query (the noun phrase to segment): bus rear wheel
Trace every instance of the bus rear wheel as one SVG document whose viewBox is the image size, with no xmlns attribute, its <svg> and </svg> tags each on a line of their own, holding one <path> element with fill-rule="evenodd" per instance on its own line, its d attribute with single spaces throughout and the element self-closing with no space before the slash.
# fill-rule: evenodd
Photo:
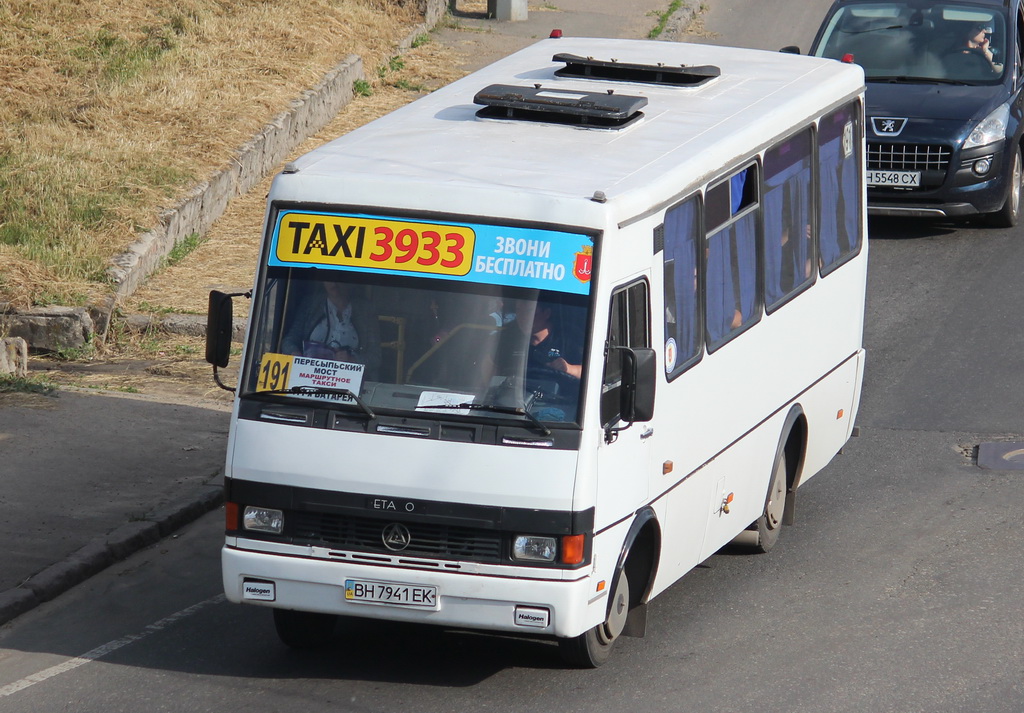
<svg viewBox="0 0 1024 713">
<path fill-rule="evenodd" d="M 772 549 L 778 541 L 781 531 L 786 498 L 787 480 L 787 460 L 784 450 L 780 455 L 775 467 L 763 514 L 754 524 L 758 535 L 757 542 L 754 547 L 759 552 L 766 553 Z"/>
<path fill-rule="evenodd" d="M 281 609 L 274 609 L 273 614 L 276 631 L 281 641 L 290 648 L 299 649 L 311 649 L 325 646 L 333 637 L 337 616 L 328 614 Z"/>
<path fill-rule="evenodd" d="M 573 637 L 559 639 L 559 648 L 561 656 L 566 663 L 579 668 L 595 668 L 606 662 L 610 657 L 615 644 L 624 629 L 629 609 L 630 595 L 628 579 L 624 568 L 620 572 L 613 591 L 611 605 L 605 621 L 580 635 Z"/>
<path fill-rule="evenodd" d="M 758 553 L 767 553 L 776 545 L 782 528 L 787 492 L 787 460 L 784 450 L 776 462 L 762 515 L 746 530 L 742 532 L 733 540 L 733 544 Z"/>
</svg>

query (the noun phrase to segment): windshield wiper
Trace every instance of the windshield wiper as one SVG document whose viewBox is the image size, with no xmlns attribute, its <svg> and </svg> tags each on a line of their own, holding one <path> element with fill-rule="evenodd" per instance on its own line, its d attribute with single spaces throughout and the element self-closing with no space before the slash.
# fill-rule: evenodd
<svg viewBox="0 0 1024 713">
<path fill-rule="evenodd" d="M 375 414 L 367 404 L 356 394 L 349 389 L 332 387 L 322 387 L 303 385 L 301 386 L 293 386 L 287 389 L 276 390 L 258 391 L 253 393 L 257 395 L 308 395 L 312 396 L 323 395 L 338 395 L 350 398 L 364 413 L 370 419 L 375 419 Z"/>
<path fill-rule="evenodd" d="M 967 81 L 945 78 L 913 76 L 904 76 L 870 76 L 865 79 L 871 82 L 898 83 L 927 83 L 957 85 L 970 85 Z"/>
<path fill-rule="evenodd" d="M 886 26 L 871 28 L 860 30 L 838 30 L 839 33 L 850 35 L 855 35 L 883 31 L 900 29 L 904 29 L 905 25 L 889 25 L 891 26 Z"/>
<path fill-rule="evenodd" d="M 521 416 L 525 418 L 545 436 L 551 435 L 551 430 L 547 427 L 535 416 L 528 410 L 522 407 L 502 406 L 489 404 L 471 403 L 466 403 L 457 404 L 434 404 L 421 407 L 425 410 L 439 409 L 452 410 L 457 410 L 461 409 L 487 411 L 496 413 Z"/>
</svg>

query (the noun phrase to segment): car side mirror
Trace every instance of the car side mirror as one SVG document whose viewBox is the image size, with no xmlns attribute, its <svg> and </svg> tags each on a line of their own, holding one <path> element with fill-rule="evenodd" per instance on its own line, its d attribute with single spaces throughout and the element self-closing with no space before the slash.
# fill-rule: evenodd
<svg viewBox="0 0 1024 713">
<path fill-rule="evenodd" d="M 227 366 L 229 361 L 233 323 L 233 309 L 232 296 L 214 289 L 209 295 L 206 334 L 206 348 L 205 355 L 206 361 L 216 367 L 222 368 Z"/>
<path fill-rule="evenodd" d="M 220 388 L 233 392 L 235 389 L 222 383 L 218 374 L 218 368 L 226 367 L 229 361 L 233 332 L 233 297 L 239 296 L 250 297 L 252 292 L 236 293 L 225 293 L 215 290 L 209 293 L 205 357 L 207 362 L 213 365 L 214 380 Z"/>
<path fill-rule="evenodd" d="M 613 427 L 609 424 L 605 429 L 605 440 L 610 443 L 616 439 L 619 432 L 628 428 L 634 423 L 649 421 L 653 419 L 657 378 L 656 355 L 655 350 L 647 348 L 614 347 L 621 352 L 622 368 L 619 395 L 619 419 L 625 425 Z"/>
<path fill-rule="evenodd" d="M 779 52 L 783 53 L 794 54 L 798 55 L 802 53 L 799 47 L 795 45 L 789 45 L 791 46 L 786 46 L 780 49 Z"/>
<path fill-rule="evenodd" d="M 627 349 L 623 354 L 623 376 L 621 398 L 621 419 L 627 423 L 646 422 L 653 419 L 656 382 L 656 358 L 654 349 L 642 348 Z"/>
</svg>

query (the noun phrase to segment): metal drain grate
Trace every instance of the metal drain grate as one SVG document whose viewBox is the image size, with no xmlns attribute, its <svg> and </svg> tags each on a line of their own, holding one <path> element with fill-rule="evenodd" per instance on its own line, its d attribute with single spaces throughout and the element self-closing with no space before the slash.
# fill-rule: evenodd
<svg viewBox="0 0 1024 713">
<path fill-rule="evenodd" d="M 991 442 L 979 444 L 977 462 L 979 467 L 994 470 L 1017 470 L 1024 471 L 1024 443 L 1018 442 Z"/>
</svg>

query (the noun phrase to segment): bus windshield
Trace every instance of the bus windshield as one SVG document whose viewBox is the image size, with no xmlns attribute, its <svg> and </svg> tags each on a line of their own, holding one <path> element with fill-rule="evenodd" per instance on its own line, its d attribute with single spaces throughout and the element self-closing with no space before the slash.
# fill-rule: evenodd
<svg viewBox="0 0 1024 713">
<path fill-rule="evenodd" d="M 246 392 L 286 392 L 305 399 L 361 403 L 365 408 L 489 419 L 515 417 L 554 423 L 579 422 L 582 370 L 589 300 L 586 296 L 543 290 L 384 275 L 368 275 L 337 270 L 270 268 L 262 304 L 258 305 Z"/>
</svg>

